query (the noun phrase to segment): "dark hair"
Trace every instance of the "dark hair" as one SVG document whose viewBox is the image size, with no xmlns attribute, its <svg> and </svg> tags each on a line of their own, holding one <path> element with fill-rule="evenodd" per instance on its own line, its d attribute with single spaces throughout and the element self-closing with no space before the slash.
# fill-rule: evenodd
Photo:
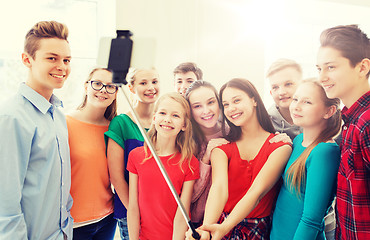
<svg viewBox="0 0 370 240">
<path fill-rule="evenodd" d="M 104 115 L 105 118 L 110 121 L 117 115 L 117 103 L 115 98 L 112 103 L 107 107 L 105 112 Z M 85 83 L 85 84 L 89 81 L 91 80 L 93 75 L 96 71 L 101 70 L 107 71 L 112 73 L 112 71 L 106 68 L 94 68 L 90 73 Z M 78 109 L 82 109 L 86 106 L 87 100 L 87 95 L 85 95 L 82 102 L 77 108 Z"/>
<path fill-rule="evenodd" d="M 178 74 L 176 73 L 181 73 L 194 72 L 197 78 L 197 80 L 202 80 L 203 78 L 203 73 L 202 71 L 195 63 L 191 62 L 186 62 L 178 65 L 174 70 L 174 75 Z"/>
<path fill-rule="evenodd" d="M 40 40 L 47 38 L 56 38 L 60 39 L 65 40 L 68 42 L 67 40 L 68 36 L 68 29 L 66 25 L 55 21 L 43 21 L 36 23 L 28 32 L 25 37 L 24 47 L 24 51 L 29 54 L 32 58 L 35 58 L 35 53 L 39 48 L 40 44 L 39 43 Z"/>
<path fill-rule="evenodd" d="M 257 104 L 256 109 L 257 118 L 259 123 L 264 130 L 271 133 L 275 132 L 273 125 L 261 98 L 257 90 L 253 84 L 249 80 L 241 78 L 234 78 L 222 86 L 219 95 L 221 104 L 223 100 L 223 93 L 226 88 L 235 88 L 245 92 L 249 97 L 254 99 Z M 223 134 L 228 141 L 234 142 L 240 139 L 241 135 L 241 127 L 237 126 L 232 123 L 225 117 L 223 104 L 221 105 L 222 112 L 223 117 L 226 121 L 230 128 L 229 132 L 227 134 L 225 121 L 222 122 L 222 128 Z"/>
<path fill-rule="evenodd" d="M 341 52 L 342 56 L 348 59 L 353 67 L 366 58 L 370 59 L 370 41 L 366 34 L 356 25 L 341 25 L 327 29 L 322 32 L 320 38 L 320 42 L 322 47 L 331 47 Z M 367 75 L 368 78 L 370 71 Z"/>
<path fill-rule="evenodd" d="M 185 94 L 185 98 L 186 98 L 191 108 L 190 102 L 189 99 L 191 93 L 196 90 L 202 88 L 202 87 L 211 89 L 214 93 L 218 104 L 220 109 L 221 109 L 221 103 L 216 88 L 210 83 L 206 81 L 200 80 L 192 83 L 187 90 Z M 198 123 L 195 121 L 191 110 L 191 121 L 193 129 L 193 137 L 195 141 L 197 144 L 196 154 L 194 155 L 198 156 L 200 154 L 201 148 L 200 146 L 204 145 L 207 141 L 205 136 L 200 127 Z"/>
</svg>

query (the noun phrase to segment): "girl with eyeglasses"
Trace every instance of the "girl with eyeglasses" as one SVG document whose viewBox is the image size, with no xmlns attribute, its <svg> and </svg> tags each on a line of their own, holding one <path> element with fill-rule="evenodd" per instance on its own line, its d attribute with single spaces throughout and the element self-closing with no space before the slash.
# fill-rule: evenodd
<svg viewBox="0 0 370 240">
<path fill-rule="evenodd" d="M 71 193 L 73 200 L 73 205 L 71 210 L 71 214 L 74 219 L 73 239 L 113 239 L 116 227 L 116 221 L 113 217 L 114 206 L 113 205 L 113 195 L 110 182 L 106 154 L 106 149 L 104 141 L 104 134 L 108 129 L 109 123 L 116 115 L 116 96 L 117 88 L 112 82 L 112 74 L 108 69 L 102 68 L 95 68 L 91 72 L 84 86 L 85 95 L 82 104 L 73 112 L 67 116 L 67 123 L 68 129 L 71 160 Z"/>
<path fill-rule="evenodd" d="M 129 174 L 126 169 L 129 153 L 135 148 L 143 145 L 144 140 L 134 119 L 131 112 L 119 115 L 113 119 L 109 126 L 109 130 L 105 134 L 105 139 L 107 146 L 107 154 L 110 177 L 113 186 L 115 190 L 114 211 L 114 216 L 118 221 L 118 225 L 120 229 L 121 239 L 128 239 L 127 218 L 127 211 L 129 195 L 128 185 L 129 179 Z M 129 89 L 134 96 L 136 101 L 134 108 L 143 127 L 149 129 L 153 117 L 154 105 L 159 95 L 159 76 L 156 70 L 152 69 L 130 69 L 127 79 Z"/>
</svg>

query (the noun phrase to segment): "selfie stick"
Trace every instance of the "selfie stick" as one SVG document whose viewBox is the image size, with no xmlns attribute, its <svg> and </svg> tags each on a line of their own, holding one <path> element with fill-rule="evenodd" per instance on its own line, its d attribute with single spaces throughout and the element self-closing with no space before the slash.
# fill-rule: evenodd
<svg viewBox="0 0 370 240">
<path fill-rule="evenodd" d="M 130 109 L 141 133 L 155 160 L 162 174 L 184 217 L 189 227 L 193 231 L 192 235 L 194 239 L 200 239 L 199 233 L 195 231 L 195 228 L 190 219 L 169 177 L 160 159 L 157 154 L 153 145 L 146 132 L 142 126 L 140 121 L 127 95 L 122 86 L 127 84 L 126 77 L 129 70 L 131 59 L 133 41 L 129 38 L 133 35 L 130 31 L 126 30 L 117 30 L 117 39 L 112 39 L 111 44 L 108 66 L 108 70 L 109 69 L 113 71 L 113 81 L 122 91 L 124 96 L 130 107 Z"/>
</svg>

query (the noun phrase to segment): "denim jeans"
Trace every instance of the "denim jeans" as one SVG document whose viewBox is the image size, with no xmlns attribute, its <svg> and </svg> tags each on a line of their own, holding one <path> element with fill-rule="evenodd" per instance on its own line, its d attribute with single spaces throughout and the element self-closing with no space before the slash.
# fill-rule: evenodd
<svg viewBox="0 0 370 240">
<path fill-rule="evenodd" d="M 129 237 L 127 223 L 127 217 L 125 218 L 117 219 L 118 227 L 119 225 L 120 235 L 122 240 L 129 240 Z"/>
<path fill-rule="evenodd" d="M 336 205 L 335 198 L 334 200 L 328 211 L 328 212 L 324 219 L 325 221 L 325 236 L 327 240 L 334 240 L 335 238 L 336 216 L 335 218 L 335 203 Z"/>
<path fill-rule="evenodd" d="M 327 240 L 335 240 L 335 229 L 328 232 L 325 232 L 325 236 Z"/>
<path fill-rule="evenodd" d="M 113 218 L 113 214 L 110 214 L 110 215 L 106 217 L 98 222 L 84 226 L 76 228 L 73 229 L 73 239 L 76 240 L 113 240 L 114 238 L 117 223 L 115 219 Z"/>
</svg>

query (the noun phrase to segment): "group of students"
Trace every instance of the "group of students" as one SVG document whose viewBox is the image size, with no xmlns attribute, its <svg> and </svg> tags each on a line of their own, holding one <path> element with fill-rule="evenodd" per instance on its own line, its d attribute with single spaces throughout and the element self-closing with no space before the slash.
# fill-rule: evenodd
<svg viewBox="0 0 370 240">
<path fill-rule="evenodd" d="M 132 69 L 128 75 L 128 87 L 135 100 L 134 108 L 141 123 L 145 128 L 184 206 L 202 239 L 306 239 L 367 239 L 370 235 L 370 125 L 370 88 L 368 80 L 370 68 L 370 40 L 355 24 L 326 29 L 321 35 L 321 44 L 317 59 L 318 79 L 302 79 L 301 67 L 293 60 L 281 59 L 272 64 L 267 74 L 275 104 L 267 111 L 257 90 L 250 81 L 237 77 L 225 83 L 218 92 L 210 82 L 204 81 L 202 71 L 193 63 L 181 63 L 174 71 L 174 83 L 176 92 L 160 95 L 159 74 L 153 69 Z M 112 83 L 112 72 L 105 68 L 94 68 L 84 84 L 84 97 L 80 106 L 65 117 L 58 108 L 63 104 L 53 93 L 54 89 L 62 87 L 70 72 L 70 54 L 67 26 L 54 21 L 38 22 L 27 34 L 22 61 L 29 70 L 28 78 L 20 87 L 18 93 L 0 106 L 0 175 L 4 183 L 0 190 L 0 239 L 113 239 L 118 224 L 122 239 L 192 239 L 192 234 L 187 225 L 131 113 L 117 115 L 117 86 Z M 340 111 L 340 99 L 345 107 Z"/>
</svg>

